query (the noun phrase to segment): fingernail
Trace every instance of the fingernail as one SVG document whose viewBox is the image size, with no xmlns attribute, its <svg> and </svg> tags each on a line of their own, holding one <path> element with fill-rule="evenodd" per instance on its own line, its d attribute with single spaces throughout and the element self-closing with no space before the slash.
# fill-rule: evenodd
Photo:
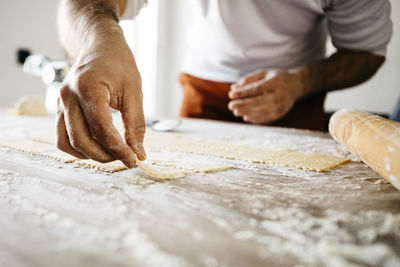
<svg viewBox="0 0 400 267">
<path fill-rule="evenodd" d="M 138 144 L 134 146 L 136 147 L 135 151 L 139 160 L 142 161 L 146 159 L 146 155 L 145 150 L 142 144 Z"/>
</svg>

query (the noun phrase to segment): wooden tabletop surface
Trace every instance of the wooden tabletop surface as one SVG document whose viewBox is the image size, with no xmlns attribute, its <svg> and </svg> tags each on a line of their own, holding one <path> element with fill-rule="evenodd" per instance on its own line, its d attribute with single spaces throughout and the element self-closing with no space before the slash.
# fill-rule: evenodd
<svg viewBox="0 0 400 267">
<path fill-rule="evenodd" d="M 205 159 L 233 164 L 235 169 L 209 174 L 192 174 L 177 180 L 158 182 L 136 169 L 109 174 L 7 149 L 0 147 L 0 266 L 248 266 L 360 266 L 384 266 L 400 266 L 400 192 L 361 162 L 353 161 L 326 172 L 316 172 L 180 153 L 185 159 L 196 160 Z M 329 155 L 351 157 L 349 153 L 324 133 L 277 128 L 224 123 L 202 120 L 184 120 L 177 132 L 185 135 L 279 149 L 295 149 L 306 152 L 315 152 Z M 38 118 L 10 116 L 3 109 L 0 113 L 0 137 L 12 136 L 20 137 L 53 131 L 54 116 Z M 168 159 L 169 152 L 163 152 Z"/>
</svg>

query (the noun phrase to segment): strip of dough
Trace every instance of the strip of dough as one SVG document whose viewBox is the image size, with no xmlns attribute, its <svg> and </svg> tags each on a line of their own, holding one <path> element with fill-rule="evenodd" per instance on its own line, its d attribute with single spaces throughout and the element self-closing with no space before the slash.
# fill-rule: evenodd
<svg viewBox="0 0 400 267">
<path fill-rule="evenodd" d="M 67 163 L 74 162 L 79 165 L 107 172 L 115 172 L 127 169 L 127 167 L 120 161 L 115 161 L 108 163 L 102 163 L 91 160 L 81 160 L 59 150 L 52 144 L 46 143 L 51 139 L 43 138 L 42 140 L 38 138 L 23 139 L 19 138 L 4 138 L 0 140 L 0 145 L 4 147 L 20 151 L 34 155 L 39 155 Z M 146 173 L 154 178 L 163 179 L 170 179 L 183 177 L 187 174 L 184 171 L 161 166 L 154 166 L 148 163 L 138 161 L 139 167 Z M 30 140 L 32 139 L 37 140 L 37 141 Z"/>
<path fill-rule="evenodd" d="M 225 170 L 232 168 L 233 168 L 233 166 L 228 164 L 222 163 L 209 162 L 201 161 L 192 161 L 179 159 L 171 160 L 163 160 L 151 159 L 153 160 L 148 160 L 152 163 L 159 165 L 168 166 L 188 171 L 190 171 L 198 173 L 208 173 L 220 171 Z"/>
<path fill-rule="evenodd" d="M 293 167 L 306 170 L 321 171 L 325 171 L 338 166 L 350 160 L 345 158 L 330 156 L 314 153 L 304 153 L 296 151 L 288 151 L 275 158 L 268 163 L 282 166 Z"/>
<path fill-rule="evenodd" d="M 164 133 L 158 134 L 156 142 L 149 136 L 146 143 L 148 147 L 167 149 L 173 151 L 197 154 L 247 161 L 257 163 L 262 163 L 280 166 L 291 167 L 316 171 L 325 171 L 338 166 L 351 160 L 347 158 L 337 157 L 313 153 L 307 153 L 291 150 L 286 150 L 278 151 L 262 148 L 236 144 L 227 142 L 214 141 L 210 141 L 199 139 L 189 138 L 175 134 Z"/>
<path fill-rule="evenodd" d="M 307 153 L 291 150 L 284 150 L 278 151 L 265 148 L 235 144 L 230 142 L 214 141 L 206 140 L 198 138 L 194 138 L 174 133 L 158 133 L 150 131 L 146 134 L 144 141 L 145 148 L 164 149 L 172 151 L 218 157 L 222 158 L 240 160 L 256 163 L 261 163 L 317 171 L 325 171 L 338 166 L 350 160 L 347 158 L 337 157 L 312 153 Z M 43 137 L 38 136 L 33 138 L 45 142 L 52 139 L 46 135 L 42 135 Z M 185 169 L 182 165 L 180 168 Z"/>
<path fill-rule="evenodd" d="M 4 147 L 20 151 L 34 155 L 38 155 L 46 157 L 67 163 L 73 162 L 78 159 L 73 156 L 59 150 L 55 146 L 55 145 L 43 143 L 36 142 L 28 139 L 14 138 L 4 138 L 0 140 L 0 145 Z"/>
</svg>

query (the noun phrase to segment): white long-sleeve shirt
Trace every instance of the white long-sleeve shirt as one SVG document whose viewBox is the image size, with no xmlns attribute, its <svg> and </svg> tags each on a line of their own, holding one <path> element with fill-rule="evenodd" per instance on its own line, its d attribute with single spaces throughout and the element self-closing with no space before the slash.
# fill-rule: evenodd
<svg viewBox="0 0 400 267">
<path fill-rule="evenodd" d="M 331 35 L 332 43 L 336 48 L 368 51 L 380 55 L 385 55 L 387 45 L 392 35 L 392 23 L 390 17 L 390 4 L 388 0 L 187 0 L 199 3 L 203 14 L 201 23 L 193 29 L 188 38 L 189 54 L 183 67 L 183 71 L 203 79 L 226 82 L 235 82 L 242 76 L 260 68 L 274 68 L 287 69 L 306 65 L 321 60 L 325 55 L 325 47 L 327 34 Z M 147 2 L 147 0 L 128 0 L 127 8 L 122 18 L 133 18 Z"/>
</svg>

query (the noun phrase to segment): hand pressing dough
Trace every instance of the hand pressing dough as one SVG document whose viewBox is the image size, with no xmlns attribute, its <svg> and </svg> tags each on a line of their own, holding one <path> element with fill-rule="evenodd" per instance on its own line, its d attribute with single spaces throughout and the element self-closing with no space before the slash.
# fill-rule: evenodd
<svg viewBox="0 0 400 267">
<path fill-rule="evenodd" d="M 20 116 L 24 115 L 29 116 L 43 116 L 47 115 L 46 109 L 44 101 L 40 97 L 36 96 L 25 96 L 21 98 L 15 103 L 15 104 L 13 109 L 9 111 L 11 112 L 9 113 Z"/>
</svg>

